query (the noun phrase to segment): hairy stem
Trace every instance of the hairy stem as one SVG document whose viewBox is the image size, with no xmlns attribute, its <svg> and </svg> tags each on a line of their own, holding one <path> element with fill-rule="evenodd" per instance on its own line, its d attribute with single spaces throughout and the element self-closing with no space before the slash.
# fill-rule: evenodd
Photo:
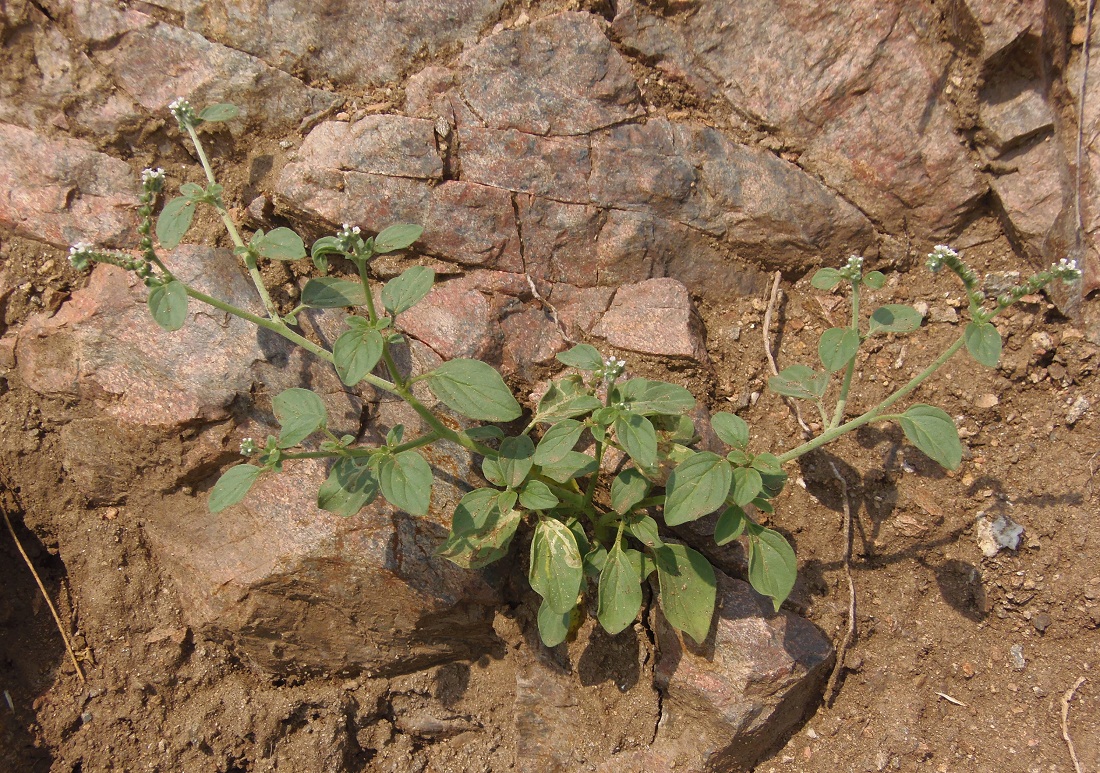
<svg viewBox="0 0 1100 773">
<path fill-rule="evenodd" d="M 856 355 L 853 355 L 846 368 L 841 388 L 840 394 L 832 420 L 825 425 L 827 429 L 833 429 L 840 425 L 843 418 L 848 399 L 856 363 Z M 859 335 L 859 327 L 860 283 L 855 280 L 852 284 L 852 317 L 851 328 Z"/>
</svg>

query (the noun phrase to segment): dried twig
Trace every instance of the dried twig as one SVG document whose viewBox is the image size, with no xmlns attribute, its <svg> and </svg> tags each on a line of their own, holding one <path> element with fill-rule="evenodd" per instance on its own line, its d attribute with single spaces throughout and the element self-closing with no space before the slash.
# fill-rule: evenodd
<svg viewBox="0 0 1100 773">
<path fill-rule="evenodd" d="M 556 307 L 540 294 L 537 288 L 534 280 L 529 274 L 525 274 L 527 283 L 534 298 L 542 304 L 549 312 L 559 331 L 564 341 L 571 344 L 579 343 L 569 335 L 561 321 Z"/>
<path fill-rule="evenodd" d="M 32 574 L 45 601 L 50 610 L 81 683 L 85 683 L 86 679 L 75 653 L 68 635 L 44 585 L 28 555 L 24 549 L 11 521 L 6 508 L 0 505 L 0 510 L 3 514 L 4 520 L 21 556 Z"/>
<path fill-rule="evenodd" d="M 1077 247 L 1081 248 L 1085 230 L 1084 220 L 1081 203 L 1082 170 L 1084 151 L 1084 127 L 1085 105 L 1090 62 L 1090 48 L 1093 8 L 1096 0 L 1088 0 L 1086 4 L 1085 35 L 1083 49 L 1083 68 L 1078 98 L 1076 150 L 1076 165 L 1074 201 L 1077 228 L 1076 241 Z"/>
<path fill-rule="evenodd" d="M 770 333 L 771 319 L 778 302 L 781 272 L 777 271 L 774 275 L 770 297 L 763 321 L 763 345 L 772 375 L 778 375 L 778 369 L 772 349 Z M 792 412 L 801 429 L 805 439 L 813 438 L 813 432 L 803 419 L 797 404 L 791 398 L 784 396 L 784 401 Z"/>
<path fill-rule="evenodd" d="M 845 636 L 837 650 L 836 661 L 825 691 L 826 706 L 831 707 L 837 695 L 836 688 L 847 651 L 856 635 L 856 592 L 851 570 L 852 530 L 852 517 L 846 481 L 833 462 L 828 462 L 840 487 L 844 516 L 844 546 L 843 562 L 849 589 L 848 627 Z"/>
<path fill-rule="evenodd" d="M 1062 736 L 1067 745 L 1076 773 L 1082 773 L 1082 769 L 1069 733 L 1068 720 L 1070 704 L 1074 697 L 1077 691 L 1086 680 L 1086 677 L 1080 677 L 1071 688 L 1063 696 L 1061 702 L 1061 722 Z"/>
</svg>

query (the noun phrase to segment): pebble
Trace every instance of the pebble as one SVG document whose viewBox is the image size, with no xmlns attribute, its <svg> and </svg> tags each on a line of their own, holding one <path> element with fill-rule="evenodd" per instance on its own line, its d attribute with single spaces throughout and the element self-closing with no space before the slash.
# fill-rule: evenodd
<svg viewBox="0 0 1100 773">
<path fill-rule="evenodd" d="M 1019 644 L 1015 644 L 1010 647 L 1009 652 L 1013 667 L 1017 670 L 1023 670 L 1026 666 L 1027 661 L 1026 660 L 1023 653 L 1023 647 Z"/>
<path fill-rule="evenodd" d="M 1033 616 L 1031 622 L 1033 626 L 1038 632 L 1043 633 L 1051 625 L 1052 621 L 1050 615 L 1044 612 L 1042 612 Z"/>
<path fill-rule="evenodd" d="M 1084 414 L 1090 407 L 1090 402 L 1082 395 L 1077 398 L 1072 405 L 1069 410 L 1066 417 L 1066 424 L 1071 426 L 1081 419 Z"/>
<path fill-rule="evenodd" d="M 995 394 L 987 393 L 976 397 L 973 404 L 978 408 L 986 409 L 991 408 L 999 404 L 999 399 Z"/>
</svg>

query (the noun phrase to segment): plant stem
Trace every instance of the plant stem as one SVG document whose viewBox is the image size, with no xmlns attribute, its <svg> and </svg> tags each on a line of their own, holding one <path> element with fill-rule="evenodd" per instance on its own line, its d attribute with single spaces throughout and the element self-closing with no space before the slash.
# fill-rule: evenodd
<svg viewBox="0 0 1100 773">
<path fill-rule="evenodd" d="M 844 413 L 848 399 L 855 368 L 856 357 L 854 353 L 847 366 L 841 388 L 840 394 L 832 421 L 826 424 L 826 429 L 832 429 L 837 427 L 843 419 Z M 851 328 L 859 335 L 860 282 L 852 281 L 852 317 Z"/>
<path fill-rule="evenodd" d="M 280 316 L 265 286 L 257 265 L 255 257 L 247 248 L 219 194 L 215 199 L 213 205 L 221 218 L 231 239 L 236 247 L 243 253 L 244 261 L 255 286 L 271 319 L 279 319 Z M 217 184 L 211 165 L 196 131 L 189 122 L 185 126 L 195 148 L 207 178 L 211 185 Z"/>
<path fill-rule="evenodd" d="M 354 260 L 357 267 L 364 293 L 366 306 L 371 324 L 378 322 L 378 317 L 369 281 L 367 269 L 368 261 L 365 256 Z M 401 374 L 392 356 L 387 337 L 382 336 L 382 358 L 393 382 L 399 388 L 406 387 L 406 381 Z"/>
<path fill-rule="evenodd" d="M 333 363 L 334 359 L 331 352 L 296 333 L 281 322 L 256 315 L 201 292 L 185 284 L 186 291 L 189 296 L 220 310 L 243 319 L 277 334 L 296 344 L 329 363 Z M 391 394 L 397 394 L 395 385 L 369 373 L 364 379 L 373 386 Z"/>
<path fill-rule="evenodd" d="M 778 461 L 782 464 L 798 458 L 809 452 L 826 444 L 848 432 L 875 421 L 889 419 L 880 414 L 903 397 L 909 394 L 944 364 L 965 345 L 965 337 L 961 337 L 947 349 L 928 366 L 905 385 L 879 404 L 860 416 L 844 424 L 828 429 L 817 437 L 779 456 Z"/>
</svg>

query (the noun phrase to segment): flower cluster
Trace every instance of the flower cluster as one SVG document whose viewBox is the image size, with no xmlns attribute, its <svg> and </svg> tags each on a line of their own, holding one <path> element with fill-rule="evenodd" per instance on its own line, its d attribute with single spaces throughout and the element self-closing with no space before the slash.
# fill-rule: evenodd
<svg viewBox="0 0 1100 773">
<path fill-rule="evenodd" d="M 344 223 L 341 229 L 336 235 L 337 240 L 339 240 L 342 249 L 346 252 L 356 252 L 363 239 L 360 236 L 360 227 Z"/>
<path fill-rule="evenodd" d="M 624 360 L 611 357 L 604 359 L 604 364 L 601 371 L 602 377 L 606 383 L 611 384 L 615 382 L 625 371 L 626 363 Z"/>
<path fill-rule="evenodd" d="M 953 260 L 957 261 L 959 257 L 958 253 L 947 245 L 938 245 L 933 248 L 932 252 L 928 254 L 926 265 L 933 273 L 940 271 L 948 260 Z"/>
<path fill-rule="evenodd" d="M 862 271 L 864 262 L 864 258 L 857 255 L 850 255 L 846 264 L 839 271 L 842 277 L 850 281 L 858 281 L 862 275 Z"/>
<path fill-rule="evenodd" d="M 1053 276 L 1067 282 L 1071 282 L 1081 278 L 1082 272 L 1079 268 L 1076 261 L 1070 259 L 1062 258 L 1057 264 L 1053 264 L 1049 270 Z"/>
<path fill-rule="evenodd" d="M 196 125 L 199 120 L 194 110 L 188 101 L 181 97 L 176 99 L 167 106 L 169 110 L 178 122 L 182 131 L 189 127 Z"/>
<path fill-rule="evenodd" d="M 250 437 L 246 437 L 241 440 L 240 445 L 240 455 L 248 457 L 254 455 L 259 450 L 254 439 Z"/>
<path fill-rule="evenodd" d="M 165 173 L 163 168 L 159 167 L 155 169 L 151 168 L 144 169 L 141 174 L 141 182 L 144 189 L 149 192 L 154 193 L 159 193 L 163 188 L 165 177 Z"/>
<path fill-rule="evenodd" d="M 70 247 L 69 256 L 69 261 L 77 271 L 83 271 L 87 269 L 95 254 L 95 249 L 90 243 L 84 242 L 78 242 Z"/>
</svg>

